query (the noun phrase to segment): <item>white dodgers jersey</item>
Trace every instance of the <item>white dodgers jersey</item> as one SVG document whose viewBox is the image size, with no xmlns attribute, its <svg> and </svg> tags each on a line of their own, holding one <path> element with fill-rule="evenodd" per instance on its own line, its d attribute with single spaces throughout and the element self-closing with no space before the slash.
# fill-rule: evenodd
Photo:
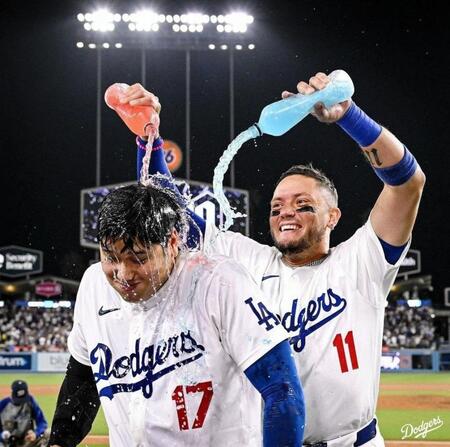
<svg viewBox="0 0 450 447">
<path fill-rule="evenodd" d="M 75 307 L 74 324 L 68 343 L 70 352 L 76 360 L 92 368 L 109 429 L 110 445 L 114 447 L 135 446 L 149 447 L 188 446 L 262 446 L 261 398 L 242 372 L 288 336 L 275 315 L 265 306 L 260 290 L 247 272 L 239 265 L 223 257 L 206 258 L 203 254 L 180 254 L 169 278 L 157 294 L 144 303 L 134 304 L 125 302 L 107 281 L 99 262 L 86 271 L 81 282 Z M 263 323 L 255 316 L 254 308 L 266 315 Z"/>
<path fill-rule="evenodd" d="M 374 416 L 378 395 L 384 314 L 386 299 L 408 247 L 395 265 L 390 265 L 385 259 L 381 245 L 369 221 L 349 239 L 331 250 L 329 255 L 320 264 L 300 267 L 289 267 L 282 261 L 281 254 L 276 248 L 262 245 L 238 233 L 222 232 L 215 235 L 210 226 L 206 239 L 208 250 L 230 256 L 243 264 L 262 288 L 265 296 L 272 300 L 269 305 L 277 312 L 282 324 L 289 334 L 294 356 L 304 390 L 306 409 L 305 444 L 331 440 L 356 431 L 370 423 Z M 348 445 L 337 443 L 341 447 Z"/>
</svg>

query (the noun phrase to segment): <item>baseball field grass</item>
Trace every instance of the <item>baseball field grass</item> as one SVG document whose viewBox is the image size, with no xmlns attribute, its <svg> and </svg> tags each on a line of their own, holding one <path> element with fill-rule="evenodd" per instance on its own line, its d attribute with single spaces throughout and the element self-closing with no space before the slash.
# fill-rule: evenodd
<svg viewBox="0 0 450 447">
<path fill-rule="evenodd" d="M 382 374 L 377 414 L 382 433 L 387 442 L 386 446 L 432 446 L 437 445 L 450 446 L 450 373 L 394 373 L 390 374 Z M 58 391 L 63 378 L 62 374 L 48 374 L 36 373 L 34 374 L 0 374 L 0 397 L 7 396 L 10 392 L 10 385 L 14 380 L 21 379 L 28 382 L 30 390 L 41 406 L 50 425 L 53 417 Z M 100 411 L 94 423 L 89 437 L 80 446 L 87 446 L 106 447 L 105 441 L 108 431 L 103 412 Z M 431 441 L 443 442 L 431 445 Z M 388 441 L 399 441 L 403 439 L 401 443 Z M 424 431 L 427 423 L 428 430 Z"/>
</svg>

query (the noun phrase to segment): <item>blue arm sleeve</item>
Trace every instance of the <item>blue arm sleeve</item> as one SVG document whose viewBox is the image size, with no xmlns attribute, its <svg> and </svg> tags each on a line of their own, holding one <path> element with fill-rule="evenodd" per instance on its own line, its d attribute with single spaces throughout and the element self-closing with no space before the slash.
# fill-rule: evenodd
<svg viewBox="0 0 450 447">
<path fill-rule="evenodd" d="M 31 396 L 31 401 L 34 418 L 36 423 L 36 427 L 35 432 L 37 436 L 38 436 L 42 435 L 47 428 L 48 424 L 43 413 L 41 409 L 34 398 L 32 397 Z"/>
<path fill-rule="evenodd" d="M 298 377 L 289 342 L 285 340 L 276 346 L 245 370 L 245 374 L 262 396 L 264 401 L 263 447 L 298 447 L 302 445 L 305 419 L 305 410 L 303 393 L 300 381 Z"/>
<path fill-rule="evenodd" d="M 170 171 L 166 163 L 164 151 L 162 149 L 151 152 L 152 154 L 149 166 L 149 174 L 152 175 L 159 173 L 164 175 L 166 179 L 158 179 L 162 187 L 172 190 L 180 199 L 181 203 L 185 204 L 184 200 L 174 182 Z M 189 221 L 188 247 L 193 248 L 198 246 L 206 231 L 206 221 L 189 209 L 186 210 L 190 218 Z M 144 155 L 145 157 L 145 150 L 141 148 L 146 142 L 138 138 L 137 157 L 137 177 L 139 181 Z"/>
<path fill-rule="evenodd" d="M 386 261 L 392 265 L 394 265 L 399 259 L 405 248 L 407 244 L 405 244 L 401 246 L 394 246 L 386 242 L 379 238 L 378 238 L 383 249 L 384 254 Z"/>
</svg>

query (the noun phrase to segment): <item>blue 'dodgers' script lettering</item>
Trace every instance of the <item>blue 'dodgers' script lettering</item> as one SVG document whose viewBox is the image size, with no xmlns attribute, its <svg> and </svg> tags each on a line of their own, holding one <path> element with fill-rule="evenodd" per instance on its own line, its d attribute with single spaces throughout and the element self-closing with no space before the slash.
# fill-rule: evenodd
<svg viewBox="0 0 450 447">
<path fill-rule="evenodd" d="M 134 352 L 127 356 L 123 356 L 114 360 L 112 350 L 105 344 L 99 342 L 90 354 L 90 360 L 94 373 L 95 382 L 106 381 L 112 377 L 116 379 L 122 379 L 131 372 L 132 378 L 145 373 L 145 378 L 133 383 L 122 383 L 106 386 L 99 391 L 100 397 L 104 396 L 112 399 L 116 393 L 142 390 L 143 395 L 149 399 L 153 393 L 153 382 L 178 368 L 198 360 L 203 355 L 205 348 L 195 340 L 190 331 L 186 331 L 161 342 L 156 345 L 140 346 L 140 339 L 136 339 Z M 169 358 L 180 359 L 172 364 L 155 372 L 156 367 L 164 365 Z"/>
<path fill-rule="evenodd" d="M 292 347 L 296 352 L 300 352 L 304 349 L 306 341 L 306 337 L 336 317 L 343 312 L 347 305 L 346 299 L 333 292 L 330 287 L 326 293 L 321 294 L 320 296 L 309 300 L 305 308 L 299 310 L 299 301 L 297 298 L 292 301 L 292 306 L 290 311 L 281 316 L 273 314 L 262 302 L 254 302 L 252 297 L 248 298 L 245 302 L 249 307 L 258 320 L 258 324 L 264 326 L 267 331 L 269 331 L 281 322 L 283 327 L 290 333 L 298 331 L 298 334 L 291 336 L 290 341 Z"/>
<path fill-rule="evenodd" d="M 296 352 L 300 352 L 304 349 L 306 341 L 306 337 L 326 324 L 343 312 L 347 305 L 346 299 L 333 292 L 330 287 L 326 293 L 321 294 L 319 297 L 309 300 L 307 306 L 300 310 L 298 307 L 298 299 L 293 299 L 292 304 L 291 311 L 284 314 L 281 318 L 281 322 L 284 328 L 290 333 L 298 331 L 298 334 L 291 337 L 290 340 L 292 347 Z"/>
</svg>

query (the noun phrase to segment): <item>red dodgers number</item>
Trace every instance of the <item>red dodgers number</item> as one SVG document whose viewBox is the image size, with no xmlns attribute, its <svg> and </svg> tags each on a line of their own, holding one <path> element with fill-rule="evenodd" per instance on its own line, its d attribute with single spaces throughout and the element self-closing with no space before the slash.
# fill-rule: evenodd
<svg viewBox="0 0 450 447">
<path fill-rule="evenodd" d="M 349 371 L 345 350 L 344 343 L 348 346 L 352 370 L 354 370 L 359 368 L 357 356 L 355 346 L 353 335 L 353 331 L 349 331 L 346 335 L 343 343 L 343 339 L 341 334 L 336 335 L 333 341 L 333 346 L 336 347 L 339 359 L 342 374 Z"/>
<path fill-rule="evenodd" d="M 194 393 L 203 392 L 203 394 L 194 422 L 191 428 L 194 429 L 202 427 L 213 395 L 212 381 L 209 381 L 187 386 L 179 385 L 174 389 L 171 399 L 175 401 L 179 425 L 179 430 L 188 430 L 189 426 L 184 389 L 185 388 L 187 394 Z"/>
</svg>

